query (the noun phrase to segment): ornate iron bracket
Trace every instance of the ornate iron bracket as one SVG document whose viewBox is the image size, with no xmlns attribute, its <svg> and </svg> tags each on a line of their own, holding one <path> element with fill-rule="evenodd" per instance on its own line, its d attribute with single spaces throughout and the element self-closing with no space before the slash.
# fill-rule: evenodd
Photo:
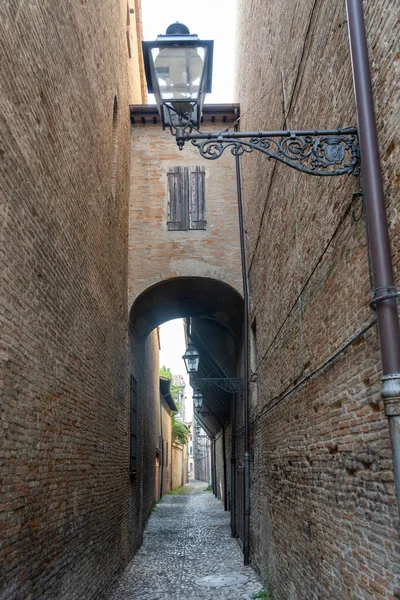
<svg viewBox="0 0 400 600">
<path fill-rule="evenodd" d="M 196 378 L 191 379 L 191 383 L 192 387 L 200 389 L 213 385 L 217 386 L 226 392 L 233 394 L 241 392 L 243 388 L 243 380 L 239 378 Z"/>
<path fill-rule="evenodd" d="M 184 127 L 177 127 L 175 135 L 178 146 L 181 150 L 185 142 L 190 140 L 194 146 L 198 148 L 201 156 L 209 160 L 217 160 L 228 147 L 233 155 L 238 156 L 258 150 L 267 155 L 269 159 L 275 159 L 301 172 L 319 176 L 337 176 L 347 174 L 359 175 L 360 169 L 360 162 L 357 129 L 353 127 L 345 129 L 327 130 L 270 131 L 252 132 L 223 132 L 219 134 L 213 133 L 187 133 Z"/>
<path fill-rule="evenodd" d="M 210 416 L 216 417 L 218 419 L 225 419 L 230 415 L 228 414 L 230 413 L 218 411 L 220 412 L 212 412 L 204 410 L 197 410 L 196 413 L 201 416 L 205 417 Z"/>
</svg>

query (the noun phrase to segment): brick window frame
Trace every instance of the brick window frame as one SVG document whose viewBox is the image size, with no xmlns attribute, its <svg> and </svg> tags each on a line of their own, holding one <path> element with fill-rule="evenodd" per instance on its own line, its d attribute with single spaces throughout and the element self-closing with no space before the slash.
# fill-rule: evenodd
<svg viewBox="0 0 400 600">
<path fill-rule="evenodd" d="M 169 231 L 190 230 L 205 230 L 207 221 L 205 219 L 205 168 L 200 166 L 180 166 L 169 168 L 167 173 L 168 185 L 168 215 L 167 226 Z"/>
</svg>

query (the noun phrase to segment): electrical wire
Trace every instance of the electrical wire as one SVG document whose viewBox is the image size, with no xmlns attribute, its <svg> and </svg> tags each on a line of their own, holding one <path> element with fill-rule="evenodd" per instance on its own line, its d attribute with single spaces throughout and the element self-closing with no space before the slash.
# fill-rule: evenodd
<svg viewBox="0 0 400 600">
<path fill-rule="evenodd" d="M 299 382 L 289 389 L 287 389 L 278 396 L 276 396 L 267 402 L 250 422 L 251 426 L 259 419 L 273 410 L 276 406 L 308 381 L 313 378 L 330 365 L 342 354 L 355 343 L 377 323 L 377 319 L 375 317 L 371 322 L 366 325 L 347 342 L 342 346 L 322 364 L 308 374 Z M 242 432 L 244 428 L 243 427 L 236 431 L 236 435 Z"/>
<path fill-rule="evenodd" d="M 265 93 L 252 105 L 242 114 L 228 127 L 219 133 L 224 133 L 229 131 L 233 127 L 237 127 L 241 119 L 256 107 L 261 101 L 265 99 L 266 96 L 279 87 L 281 87 L 281 82 L 279 79 L 279 82 L 267 89 Z M 295 73 L 298 68 L 296 67 L 285 76 L 290 77 L 294 73 Z"/>
<path fill-rule="evenodd" d="M 335 229 L 332 235 L 320 256 L 319 257 L 310 273 L 293 302 L 288 313 L 282 322 L 276 334 L 260 359 L 253 373 L 256 374 L 279 335 L 287 321 L 290 317 L 294 309 L 297 308 L 298 302 L 325 255 L 350 211 L 353 203 L 351 201 L 346 208 Z"/>
</svg>

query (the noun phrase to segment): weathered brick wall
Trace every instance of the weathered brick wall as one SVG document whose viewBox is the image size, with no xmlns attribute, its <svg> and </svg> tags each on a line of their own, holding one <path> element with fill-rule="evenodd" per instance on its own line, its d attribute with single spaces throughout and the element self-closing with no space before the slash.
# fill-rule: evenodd
<svg viewBox="0 0 400 600">
<path fill-rule="evenodd" d="M 131 129 L 132 141 L 131 192 L 129 227 L 129 300 L 131 305 L 137 297 L 150 286 L 164 280 L 181 276 L 209 277 L 224 281 L 236 289 L 241 290 L 239 239 L 238 228 L 235 169 L 234 158 L 228 153 L 217 161 L 208 161 L 201 158 L 197 150 L 189 142 L 180 153 L 169 131 L 162 131 L 160 123 L 145 125 L 134 124 Z M 206 166 L 206 230 L 167 231 L 167 171 L 169 167 L 186 166 Z M 227 126 L 221 122 L 214 125 L 207 123 L 203 129 L 223 129 Z"/>
<path fill-rule="evenodd" d="M 128 3 L 111 0 L 53 3 L 24 0 L 1 3 L 2 134 L 1 163 L 2 176 L 1 229 L 1 372 L 2 414 L 1 425 L 2 525 L 0 597 L 4 600 L 28 599 L 43 600 L 88 600 L 101 597 L 132 554 L 127 520 L 132 510 L 132 485 L 129 475 L 129 417 L 127 343 L 127 223 L 129 184 L 129 101 L 138 101 L 129 92 L 126 24 Z"/>
<path fill-rule="evenodd" d="M 183 485 L 183 468 L 184 464 L 183 457 L 183 448 L 181 444 L 173 442 L 172 447 L 172 488 L 170 489 L 174 489 L 182 485 Z"/>
<path fill-rule="evenodd" d="M 159 449 L 160 437 L 160 403 L 159 362 L 159 340 L 156 328 L 143 340 L 138 338 L 130 331 L 130 371 L 137 383 L 137 472 L 131 476 L 131 511 L 129 521 L 129 541 L 132 552 L 140 546 L 142 540 L 143 526 L 150 514 L 156 499 L 156 475 L 155 471 L 156 453 Z"/>
<path fill-rule="evenodd" d="M 381 370 L 376 327 L 370 329 L 330 364 L 327 360 L 373 320 L 369 305 L 369 282 L 364 222 L 352 218 L 352 193 L 359 190 L 362 182 L 353 177 L 327 180 L 300 174 L 257 153 L 243 159 L 243 171 L 251 301 L 251 320 L 255 322 L 257 358 L 251 365 L 258 378 L 251 395 L 252 474 L 251 479 L 251 557 L 263 577 L 267 577 L 278 600 L 393 598 L 400 597 L 398 523 L 388 430 L 379 391 Z M 241 130 L 338 127 L 356 124 L 344 1 L 312 0 L 240 0 L 239 9 L 238 99 L 241 103 Z M 399 122 L 399 94 L 395 86 L 397 41 L 394 0 L 376 1 L 364 2 L 390 233 L 397 279 L 399 266 L 398 175 L 396 168 L 399 147 L 393 135 Z M 355 203 L 356 218 L 360 215 L 360 203 Z"/>
<path fill-rule="evenodd" d="M 216 471 L 217 493 L 218 497 L 226 508 L 228 510 L 230 509 L 231 487 L 231 425 L 227 424 L 225 427 L 225 461 L 224 458 L 224 452 L 223 433 L 221 429 L 216 439 Z M 226 497 L 225 494 L 225 488 L 226 490 Z"/>
<path fill-rule="evenodd" d="M 163 468 L 163 494 L 172 489 L 172 437 L 171 414 L 171 410 L 163 399 L 162 406 L 162 434 L 164 443 L 163 458 L 164 463 Z"/>
<path fill-rule="evenodd" d="M 183 484 L 187 484 L 189 481 L 189 448 L 188 443 L 183 446 Z"/>
</svg>

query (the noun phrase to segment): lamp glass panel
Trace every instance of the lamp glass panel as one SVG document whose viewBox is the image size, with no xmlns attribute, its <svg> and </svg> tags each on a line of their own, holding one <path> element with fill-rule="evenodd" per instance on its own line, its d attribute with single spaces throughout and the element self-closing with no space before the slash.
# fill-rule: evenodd
<svg viewBox="0 0 400 600">
<path fill-rule="evenodd" d="M 199 357 L 197 356 L 193 356 L 195 357 L 188 357 L 186 358 L 187 368 L 188 373 L 196 373 L 198 370 L 199 361 Z"/>
<path fill-rule="evenodd" d="M 198 391 L 193 394 L 193 398 L 194 404 L 195 409 L 200 409 L 202 406 L 203 398 L 201 392 L 198 392 Z"/>
<path fill-rule="evenodd" d="M 152 48 L 152 57 L 154 62 L 155 72 L 162 100 L 196 100 L 199 96 L 203 70 L 206 56 L 206 48 L 193 46 L 184 47 L 180 46 L 163 48 Z"/>
</svg>

